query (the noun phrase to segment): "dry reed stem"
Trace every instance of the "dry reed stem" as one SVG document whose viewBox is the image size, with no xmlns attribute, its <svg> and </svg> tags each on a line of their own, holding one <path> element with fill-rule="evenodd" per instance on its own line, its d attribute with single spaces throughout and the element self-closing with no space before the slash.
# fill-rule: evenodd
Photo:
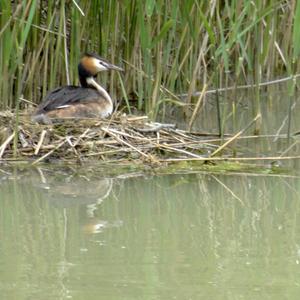
<svg viewBox="0 0 300 300">
<path fill-rule="evenodd" d="M 85 14 L 78 4 L 75 0 L 72 0 L 72 1 L 83 17 L 84 15 L 85 17 Z"/>
<path fill-rule="evenodd" d="M 253 83 L 253 84 L 242 85 L 236 86 L 231 86 L 223 88 L 213 89 L 208 90 L 204 93 L 206 94 L 214 94 L 216 93 L 234 90 L 238 90 L 245 89 L 253 88 L 254 86 L 263 87 L 275 84 L 286 82 L 290 80 L 294 80 L 300 77 L 300 74 L 294 74 L 296 75 L 284 77 L 282 78 L 264 82 L 258 83 L 257 85 Z M 199 91 L 192 93 L 192 97 L 197 97 L 201 95 L 203 91 Z M 177 95 L 177 97 L 181 98 L 185 98 L 189 96 L 189 94 L 188 93 L 185 93 Z"/>
<path fill-rule="evenodd" d="M 192 153 L 191 152 L 180 149 L 163 144 L 157 144 L 155 145 L 159 148 L 162 148 L 173 151 L 174 152 L 182 153 L 192 157 L 195 158 L 201 158 L 200 156 Z"/>
<path fill-rule="evenodd" d="M 78 159 L 80 160 L 80 155 L 76 149 L 74 144 L 72 143 L 71 138 L 70 136 L 67 136 L 66 139 L 68 143 L 71 147 L 72 150 Z"/>
<path fill-rule="evenodd" d="M 205 162 L 210 161 L 237 161 L 235 162 L 244 161 L 277 161 L 292 160 L 296 160 L 300 159 L 300 155 L 296 155 L 298 156 L 286 156 L 284 157 L 280 156 L 260 157 L 211 157 L 191 158 L 175 158 L 161 159 L 158 161 L 163 162 L 174 162 L 193 161 L 201 161 Z"/>
<path fill-rule="evenodd" d="M 4 142 L 0 147 L 0 157 L 1 159 L 3 155 L 5 150 L 8 145 L 13 139 L 15 135 L 15 132 L 13 132 Z"/>
<path fill-rule="evenodd" d="M 47 158 L 65 161 L 81 161 L 98 158 L 104 163 L 111 162 L 127 162 L 135 157 L 137 162 L 153 164 L 186 161 L 217 161 L 232 160 L 236 161 L 251 160 L 261 160 L 262 158 L 231 158 L 232 149 L 227 150 L 228 146 L 234 141 L 257 138 L 269 138 L 274 136 L 241 136 L 259 117 L 254 118 L 250 124 L 234 136 L 223 139 L 216 139 L 214 134 L 184 131 L 176 128 L 171 124 L 152 123 L 145 117 L 120 116 L 116 114 L 112 120 L 78 120 L 70 122 L 69 120 L 59 124 L 47 125 L 38 125 L 29 123 L 25 117 L 20 119 L 20 133 L 23 137 L 18 139 L 18 159 L 35 159 L 32 164 L 35 165 Z M 1 161 L 12 161 L 13 155 L 13 134 L 7 138 L 0 148 Z M 9 129 L 14 128 L 13 116 L 3 114 L 4 123 Z M 222 150 L 224 157 L 214 157 Z M 277 160 L 276 156 L 271 158 L 263 158 L 265 160 Z M 216 144 L 226 141 L 222 146 Z M 139 156 L 132 155 L 135 151 Z M 292 159 L 285 157 L 277 159 Z M 22 142 L 23 138 L 26 143 Z"/>
<path fill-rule="evenodd" d="M 102 130 L 108 134 L 113 137 L 122 144 L 124 144 L 130 148 L 134 150 L 140 154 L 148 159 L 149 159 L 149 156 L 141 151 L 139 149 L 127 142 L 126 142 L 118 137 L 118 136 L 108 129 L 106 128 L 102 128 Z"/>
<path fill-rule="evenodd" d="M 228 145 L 234 141 L 241 135 L 250 127 L 262 116 L 259 113 L 244 129 L 240 131 L 226 142 L 213 152 L 210 156 L 211 157 L 215 156 L 218 153 L 228 146 Z"/>
<path fill-rule="evenodd" d="M 32 165 L 34 165 L 40 162 L 50 155 L 56 150 L 60 148 L 67 140 L 66 139 L 59 144 L 53 149 L 38 159 L 33 162 Z"/>
<path fill-rule="evenodd" d="M 203 97 L 204 98 L 207 88 L 207 84 L 204 84 L 203 88 L 200 95 L 199 95 L 197 103 L 192 115 L 190 121 L 188 125 L 188 131 L 191 131 L 192 126 L 195 120 L 197 114 L 200 108 L 202 101 Z"/>
<path fill-rule="evenodd" d="M 47 132 L 46 130 L 43 130 L 40 136 L 40 138 L 36 148 L 34 152 L 35 155 L 38 155 L 40 149 L 44 140 L 45 136 Z"/>
</svg>

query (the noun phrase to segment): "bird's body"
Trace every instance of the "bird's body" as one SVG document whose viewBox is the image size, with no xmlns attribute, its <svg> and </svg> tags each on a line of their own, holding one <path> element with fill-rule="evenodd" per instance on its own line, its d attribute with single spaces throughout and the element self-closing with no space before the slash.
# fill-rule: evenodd
<svg viewBox="0 0 300 300">
<path fill-rule="evenodd" d="M 64 86 L 66 87 L 61 87 L 54 90 L 49 93 L 48 94 L 35 113 L 35 116 L 46 114 L 50 118 L 89 118 L 98 117 L 103 118 L 107 117 L 112 113 L 113 109 L 113 103 L 106 99 L 99 91 L 94 88 L 75 86 Z"/>
<path fill-rule="evenodd" d="M 121 71 L 122 69 L 105 61 L 95 54 L 85 54 L 78 65 L 78 69 L 81 86 L 75 86 L 71 85 L 58 88 L 48 93 L 42 103 L 39 105 L 32 118 L 35 121 L 39 123 L 51 123 L 53 119 L 76 118 L 106 118 L 113 112 L 113 102 L 107 91 L 96 82 L 94 78 L 99 72 L 104 70 L 113 69 Z"/>
</svg>

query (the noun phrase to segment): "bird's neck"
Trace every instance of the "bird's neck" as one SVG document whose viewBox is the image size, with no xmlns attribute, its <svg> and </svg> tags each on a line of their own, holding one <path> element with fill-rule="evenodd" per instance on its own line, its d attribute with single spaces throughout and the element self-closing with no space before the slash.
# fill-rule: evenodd
<svg viewBox="0 0 300 300">
<path fill-rule="evenodd" d="M 113 106 L 113 102 L 110 96 L 104 88 L 97 83 L 93 77 L 86 77 L 88 78 L 84 78 L 85 82 L 85 85 L 82 84 L 82 80 L 80 78 L 81 85 L 84 87 L 90 87 L 94 88 L 108 101 L 112 108 Z"/>
<path fill-rule="evenodd" d="M 79 78 L 81 86 L 87 88 L 88 87 L 87 78 L 84 76 L 80 76 L 79 74 Z"/>
</svg>

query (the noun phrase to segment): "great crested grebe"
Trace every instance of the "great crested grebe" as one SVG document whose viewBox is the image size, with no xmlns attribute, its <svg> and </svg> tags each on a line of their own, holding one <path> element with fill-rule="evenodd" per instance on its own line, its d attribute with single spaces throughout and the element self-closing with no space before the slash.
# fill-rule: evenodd
<svg viewBox="0 0 300 300">
<path fill-rule="evenodd" d="M 113 112 L 113 102 L 108 92 L 95 81 L 95 77 L 99 72 L 109 70 L 115 70 L 122 71 L 123 69 L 108 62 L 95 54 L 89 53 L 85 53 L 78 66 L 78 73 L 81 86 L 75 86 L 71 85 L 58 88 L 48 93 L 42 103 L 37 108 L 31 119 L 35 122 L 47 124 L 52 123 L 51 119 L 76 118 L 90 118 L 94 117 L 103 118 L 107 117 Z"/>
</svg>

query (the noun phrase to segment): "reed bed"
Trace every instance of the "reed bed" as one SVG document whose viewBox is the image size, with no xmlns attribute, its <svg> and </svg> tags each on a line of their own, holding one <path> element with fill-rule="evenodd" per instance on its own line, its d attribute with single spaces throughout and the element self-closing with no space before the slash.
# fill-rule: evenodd
<svg viewBox="0 0 300 300">
<path fill-rule="evenodd" d="M 40 0 L 18 1 L 3 0 L 0 4 L 0 72 L 2 77 L 0 83 L 0 109 L 23 108 L 33 103 L 39 103 L 48 90 L 63 84 L 77 84 L 77 64 L 81 54 L 86 50 L 95 51 L 112 62 L 125 68 L 125 73 L 121 76 L 112 73 L 103 75 L 102 82 L 114 97 L 123 100 L 129 112 L 132 106 L 142 110 L 153 119 L 164 116 L 168 104 L 182 106 L 189 116 L 198 112 L 205 103 L 205 97 L 197 95 L 215 89 L 220 133 L 224 133 L 227 116 L 233 112 L 232 123 L 236 117 L 234 99 L 229 112 L 220 99 L 234 98 L 234 94 L 225 94 L 223 98 L 218 97 L 218 90 L 248 85 L 253 97 L 253 117 L 260 113 L 260 93 L 261 83 L 268 83 L 279 77 L 291 76 L 289 91 L 292 96 L 295 86 L 293 77 L 299 70 L 298 58 L 300 50 L 300 4 L 294 0 L 216 1 L 177 0 L 93 1 L 68 1 Z M 291 103 L 287 102 L 286 106 L 291 107 Z"/>
<path fill-rule="evenodd" d="M 11 110 L 14 114 L 1 114 L 0 158 L 11 159 L 28 157 L 34 163 L 57 157 L 82 161 L 86 159 L 140 159 L 151 162 L 168 160 L 217 160 L 221 154 L 227 159 L 231 146 L 244 132 L 237 113 L 238 99 L 237 92 L 241 89 L 247 89 L 253 100 L 249 112 L 254 134 L 259 135 L 262 122 L 261 113 L 261 90 L 266 91 L 272 85 L 287 82 L 288 94 L 282 105 L 287 117 L 279 133 L 286 132 L 290 137 L 293 111 L 297 100 L 295 96 L 300 66 L 298 59 L 300 51 L 300 2 L 295 0 L 215 1 L 178 0 L 92 1 L 68 1 L 40 0 L 18 1 L 2 0 L 0 4 L 0 110 Z M 101 74 L 101 83 L 128 115 L 137 110 L 147 115 L 148 121 L 135 116 L 125 119 L 119 116 L 107 121 L 91 120 L 82 121 L 75 127 L 72 121 L 50 127 L 43 127 L 31 124 L 23 115 L 23 111 L 30 110 L 39 103 L 48 91 L 55 87 L 68 84 L 78 84 L 77 67 L 80 56 L 85 51 L 95 52 L 125 69 L 124 74 Z M 215 142 L 206 142 L 196 129 L 202 123 L 196 121 L 209 99 L 213 99 L 215 107 L 217 135 L 222 139 Z M 177 118 L 183 115 L 186 119 L 186 131 L 164 127 L 155 130 L 154 120 L 163 122 L 170 108 L 176 106 L 180 111 Z M 229 127 L 233 140 L 224 140 Z"/>
</svg>

